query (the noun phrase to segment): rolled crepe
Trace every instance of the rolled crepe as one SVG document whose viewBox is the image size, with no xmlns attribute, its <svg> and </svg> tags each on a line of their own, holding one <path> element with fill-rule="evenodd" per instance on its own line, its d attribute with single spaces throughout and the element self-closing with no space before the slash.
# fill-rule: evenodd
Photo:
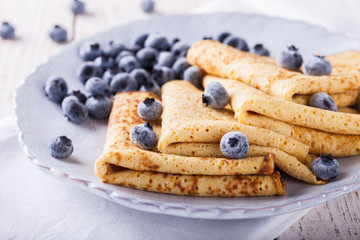
<svg viewBox="0 0 360 240">
<path fill-rule="evenodd" d="M 254 87 L 270 95 L 279 97 L 288 101 L 292 101 L 295 94 L 308 95 L 318 92 L 325 92 L 330 94 L 337 93 L 343 93 L 349 91 L 358 89 L 360 86 L 360 68 L 350 68 L 348 72 L 344 72 L 340 65 L 333 65 L 333 72 L 337 75 L 323 76 L 310 76 L 297 72 L 287 70 L 276 65 L 273 59 L 245 52 L 239 50 L 216 41 L 208 40 L 204 40 L 192 45 L 187 54 L 187 58 L 189 63 L 197 66 L 207 73 L 215 76 L 238 80 Z"/>
</svg>

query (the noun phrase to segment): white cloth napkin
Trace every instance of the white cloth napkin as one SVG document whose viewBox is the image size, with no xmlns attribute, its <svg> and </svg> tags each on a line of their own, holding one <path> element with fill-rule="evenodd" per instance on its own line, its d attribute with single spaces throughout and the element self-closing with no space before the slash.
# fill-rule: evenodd
<svg viewBox="0 0 360 240">
<path fill-rule="evenodd" d="M 210 220 L 190 219 L 144 212 L 127 208 L 99 197 L 71 184 L 63 182 L 39 170 L 27 159 L 18 143 L 17 135 L 13 126 L 14 122 L 13 118 L 6 118 L 0 122 L 0 239 L 146 239 L 262 239 L 274 239 L 309 211 L 309 209 L 284 215 L 250 220 Z"/>
</svg>

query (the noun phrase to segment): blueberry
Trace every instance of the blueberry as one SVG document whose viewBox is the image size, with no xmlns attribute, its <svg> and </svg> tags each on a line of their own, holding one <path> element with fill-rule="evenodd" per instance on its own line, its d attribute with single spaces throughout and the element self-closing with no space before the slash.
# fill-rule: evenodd
<svg viewBox="0 0 360 240">
<path fill-rule="evenodd" d="M 134 56 L 136 55 L 132 52 L 128 50 L 124 50 L 122 51 L 116 56 L 116 60 L 115 60 L 118 65 L 121 59 L 122 58 L 126 56 Z"/>
<path fill-rule="evenodd" d="M 171 67 L 175 61 L 176 59 L 176 58 L 171 52 L 163 51 L 164 52 L 160 52 L 158 56 L 157 61 L 155 65 L 156 66 L 160 67 L 162 66 Z"/>
<path fill-rule="evenodd" d="M 104 70 L 106 70 L 108 68 L 113 68 L 115 66 L 115 62 L 113 58 L 109 55 L 105 54 L 102 54 L 102 55 L 96 58 L 94 62 L 101 68 Z"/>
<path fill-rule="evenodd" d="M 126 47 L 126 51 L 127 50 L 133 53 L 134 54 L 136 54 L 140 49 L 141 51 L 142 47 L 138 45 L 134 45 Z"/>
<path fill-rule="evenodd" d="M 77 98 L 81 103 L 85 104 L 85 103 L 87 99 L 86 95 L 84 94 L 79 90 L 75 90 L 71 92 L 66 96 L 73 96 L 77 97 Z"/>
<path fill-rule="evenodd" d="M 50 38 L 54 41 L 58 43 L 61 43 L 66 42 L 67 38 L 67 30 L 62 27 L 58 25 L 55 25 L 50 29 L 49 34 Z"/>
<path fill-rule="evenodd" d="M 141 6 L 142 10 L 146 13 L 152 13 L 154 11 L 155 3 L 153 0 L 142 0 L 141 2 Z"/>
<path fill-rule="evenodd" d="M 206 87 L 202 96 L 202 100 L 206 105 L 206 106 L 210 105 L 214 108 L 223 108 L 228 104 L 229 100 L 229 96 L 225 88 L 218 82 L 210 82 Z"/>
<path fill-rule="evenodd" d="M 223 32 L 221 33 L 217 36 L 216 40 L 222 43 L 227 37 L 231 35 L 231 33 L 227 32 Z"/>
<path fill-rule="evenodd" d="M 100 44 L 95 42 L 86 42 L 88 43 L 84 43 L 79 49 L 79 54 L 81 58 L 85 61 L 92 61 L 96 58 L 102 55 L 103 52 L 100 47 Z"/>
<path fill-rule="evenodd" d="M 88 112 L 85 107 L 85 105 L 80 102 L 76 96 L 66 96 L 62 102 L 62 109 L 65 116 L 70 121 L 77 123 L 83 122 L 87 117 L 88 116 Z"/>
<path fill-rule="evenodd" d="M 171 41 L 171 45 L 170 43 L 171 47 L 175 44 L 181 40 L 179 38 L 175 38 Z"/>
<path fill-rule="evenodd" d="M 276 61 L 279 66 L 290 70 L 297 71 L 301 66 L 303 62 L 302 56 L 298 53 L 298 49 L 294 46 L 293 45 L 282 51 L 277 55 Z"/>
<path fill-rule="evenodd" d="M 151 81 L 151 79 L 150 75 L 146 70 L 139 68 L 135 69 L 129 74 L 135 79 L 136 79 L 138 86 L 140 86 L 146 83 L 147 82 Z"/>
<path fill-rule="evenodd" d="M 185 57 L 189 48 L 190 48 L 189 44 L 186 43 L 182 41 L 180 41 L 176 43 L 171 47 L 171 53 L 172 53 L 176 56 Z"/>
<path fill-rule="evenodd" d="M 159 96 L 161 95 L 161 90 L 159 86 L 156 82 L 152 80 L 153 81 L 147 82 L 141 86 L 139 90 L 142 91 L 152 92 L 153 93 Z"/>
<path fill-rule="evenodd" d="M 148 36 L 148 37 L 145 41 L 144 45 L 145 47 L 149 47 L 154 48 L 159 51 L 167 51 L 170 47 L 169 43 L 166 37 L 158 34 L 152 34 Z"/>
<path fill-rule="evenodd" d="M 311 170 L 317 177 L 318 178 L 325 181 L 335 177 L 338 176 L 339 172 L 340 172 L 340 168 L 339 164 L 337 160 L 333 158 L 331 154 L 325 155 L 323 152 L 318 159 L 317 157 L 311 164 Z"/>
<path fill-rule="evenodd" d="M 213 37 L 211 36 L 203 36 L 203 38 L 201 39 L 206 40 L 213 40 Z"/>
<path fill-rule="evenodd" d="M 126 48 L 124 44 L 113 41 L 109 41 L 107 45 L 105 47 L 104 52 L 108 55 L 109 55 L 115 59 L 118 55 L 121 52 L 126 49 Z"/>
<path fill-rule="evenodd" d="M 238 49 L 242 51 L 249 51 L 249 48 L 247 43 L 243 38 L 237 37 L 230 35 L 224 39 L 223 42 L 225 44 L 233 47 Z"/>
<path fill-rule="evenodd" d="M 0 37 L 4 39 L 13 39 L 15 36 L 15 30 L 13 26 L 9 23 L 7 22 L 3 22 L 0 28 Z"/>
<path fill-rule="evenodd" d="M 314 55 L 310 60 L 304 63 L 303 70 L 304 74 L 309 75 L 315 76 L 330 75 L 332 70 L 332 66 L 330 62 L 323 57 L 325 56 L 318 56 Z"/>
<path fill-rule="evenodd" d="M 102 77 L 105 81 L 108 84 L 106 85 L 110 85 L 112 78 L 117 74 L 121 72 L 119 68 L 117 67 L 113 67 L 115 68 L 110 68 L 105 71 Z"/>
<path fill-rule="evenodd" d="M 102 95 L 95 95 L 88 98 L 85 104 L 87 110 L 88 110 L 90 117 L 91 117 L 95 119 L 105 119 L 109 117 L 111 111 L 112 103 L 110 99 Z"/>
<path fill-rule="evenodd" d="M 148 47 L 145 47 L 137 52 L 136 55 L 137 59 L 139 60 L 140 64 L 141 67 L 147 70 L 151 70 L 155 63 L 158 55 L 158 51 L 156 49 Z"/>
<path fill-rule="evenodd" d="M 85 11 L 85 3 L 83 1 L 77 0 L 73 0 L 70 5 L 70 9 L 72 13 L 76 15 L 79 14 L 83 14 Z"/>
<path fill-rule="evenodd" d="M 187 61 L 185 57 L 181 57 L 177 59 L 173 65 L 172 68 L 173 71 L 176 79 L 182 79 L 184 71 L 190 66 Z"/>
<path fill-rule="evenodd" d="M 225 157 L 234 159 L 238 159 L 244 157 L 247 153 L 249 149 L 249 145 L 248 140 L 246 136 L 240 132 L 233 131 L 225 134 L 222 138 L 220 142 L 220 147 L 221 151 Z"/>
<path fill-rule="evenodd" d="M 270 56 L 270 54 L 269 50 L 264 47 L 263 44 L 256 44 L 251 50 L 252 53 L 263 56 Z"/>
<path fill-rule="evenodd" d="M 109 96 L 110 91 L 109 90 L 108 85 L 106 81 L 99 77 L 92 77 L 87 81 L 85 85 L 85 89 L 92 95 L 102 95 Z"/>
<path fill-rule="evenodd" d="M 147 98 L 139 104 L 137 109 L 138 113 L 139 116 L 143 119 L 149 121 L 154 121 L 160 119 L 163 109 L 161 102 L 158 101 L 153 98 Z"/>
<path fill-rule="evenodd" d="M 141 47 L 144 47 L 144 44 L 149 35 L 148 33 L 144 33 L 144 34 L 139 35 L 134 39 L 133 44 L 133 45 L 137 45 Z"/>
<path fill-rule="evenodd" d="M 146 123 L 142 124 L 136 125 L 135 126 L 131 128 L 129 136 L 132 142 L 139 147 L 143 149 L 150 150 L 154 148 L 157 144 L 158 140 L 157 136 L 150 123 Z"/>
<path fill-rule="evenodd" d="M 184 71 L 183 78 L 184 80 L 189 82 L 191 83 L 198 88 L 201 88 L 202 86 L 202 73 L 200 69 L 196 66 L 192 66 L 188 68 Z"/>
<path fill-rule="evenodd" d="M 44 87 L 45 94 L 50 100 L 55 102 L 60 104 L 65 97 L 67 93 L 68 89 L 67 85 L 64 79 L 60 77 L 50 77 L 46 82 L 45 86 Z"/>
<path fill-rule="evenodd" d="M 114 76 L 110 84 L 110 91 L 114 94 L 118 93 L 116 92 L 131 91 L 136 91 L 138 88 L 138 84 L 135 78 L 134 78 L 128 73 L 118 73 L 118 74 Z"/>
<path fill-rule="evenodd" d="M 164 66 L 160 66 L 162 67 L 156 67 L 154 68 L 152 76 L 153 80 L 157 82 L 160 86 L 166 83 L 167 82 L 175 79 L 174 76 L 174 74 L 171 68 Z"/>
<path fill-rule="evenodd" d="M 140 64 L 137 58 L 133 56 L 126 56 L 121 58 L 118 65 L 121 70 L 128 73 L 132 71 L 133 69 L 141 67 L 140 66 Z"/>
<path fill-rule="evenodd" d="M 49 143 L 48 148 L 49 151 L 52 156 L 59 159 L 64 159 L 70 157 L 70 156 L 73 152 L 73 148 L 72 141 L 68 138 L 65 136 L 59 136 L 55 138 Z"/>
<path fill-rule="evenodd" d="M 313 94 L 310 99 L 309 102 L 309 106 L 332 111 L 337 111 L 337 106 L 333 99 L 327 94 L 323 92 L 318 92 L 314 94 Z"/>
<path fill-rule="evenodd" d="M 101 77 L 102 75 L 102 69 L 96 64 L 92 62 L 83 62 L 77 69 L 77 75 L 80 81 L 84 84 L 85 84 L 88 79 L 92 77 Z"/>
</svg>

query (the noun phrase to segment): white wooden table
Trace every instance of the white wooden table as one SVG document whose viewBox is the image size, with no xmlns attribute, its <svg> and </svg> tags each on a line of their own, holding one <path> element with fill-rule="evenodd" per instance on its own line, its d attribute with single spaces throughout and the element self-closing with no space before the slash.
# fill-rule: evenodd
<svg viewBox="0 0 360 240">
<path fill-rule="evenodd" d="M 64 45 L 53 43 L 48 37 L 48 30 L 53 24 L 58 24 L 68 29 L 71 38 L 77 39 L 89 36 L 95 33 L 117 25 L 126 23 L 135 20 L 150 17 L 142 12 L 139 7 L 139 0 L 108 0 L 104 1 L 94 0 L 86 0 L 87 13 L 78 17 L 74 20 L 68 9 L 69 0 L 0 0 L 0 21 L 8 21 L 15 26 L 17 38 L 11 41 L 0 40 L 0 119 L 12 114 L 12 104 L 13 92 L 26 76 L 37 66 L 46 61 L 48 57 L 58 52 Z M 360 200 L 359 196 L 360 190 L 358 190 L 316 207 L 281 235 L 278 239 L 360 239 Z M 206 3 L 206 0 L 156 0 L 156 14 L 168 15 L 188 13 L 193 9 Z"/>
</svg>

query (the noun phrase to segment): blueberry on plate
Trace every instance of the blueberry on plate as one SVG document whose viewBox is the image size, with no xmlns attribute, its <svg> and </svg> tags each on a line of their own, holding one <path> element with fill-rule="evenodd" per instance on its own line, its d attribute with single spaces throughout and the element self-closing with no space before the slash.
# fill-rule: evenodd
<svg viewBox="0 0 360 240">
<path fill-rule="evenodd" d="M 333 99 L 327 94 L 323 92 L 318 92 L 314 94 L 313 94 L 310 99 L 309 102 L 309 106 L 326 110 L 335 111 L 337 111 L 337 106 Z"/>
<path fill-rule="evenodd" d="M 0 37 L 4 39 L 13 39 L 15 36 L 15 30 L 13 26 L 9 23 L 7 22 L 3 22 L 1 26 L 0 27 Z"/>
<path fill-rule="evenodd" d="M 142 34 L 141 34 L 135 37 L 135 39 L 133 41 L 133 45 L 135 45 L 139 46 L 143 48 L 144 46 L 144 44 L 149 35 L 148 33 L 144 33 Z"/>
<path fill-rule="evenodd" d="M 48 149 L 51 155 L 52 156 L 59 159 L 64 159 L 70 157 L 70 156 L 73 152 L 73 147 L 71 139 L 70 139 L 65 136 L 59 136 L 51 140 L 48 146 Z"/>
<path fill-rule="evenodd" d="M 140 66 L 145 69 L 147 70 L 151 70 L 153 67 L 156 61 L 158 55 L 158 51 L 156 49 L 148 47 L 144 47 L 146 48 L 143 48 L 136 53 L 136 56 L 140 63 Z"/>
<path fill-rule="evenodd" d="M 132 46 L 127 46 L 126 49 L 127 50 L 133 53 L 134 54 L 136 54 L 138 51 L 142 49 L 142 47 L 138 45 L 130 45 Z"/>
<path fill-rule="evenodd" d="M 147 98 L 139 104 L 137 110 L 139 116 L 143 119 L 149 121 L 154 121 L 160 119 L 163 109 L 161 102 L 158 101 L 153 98 Z"/>
<path fill-rule="evenodd" d="M 114 94 L 118 93 L 116 92 L 131 91 L 136 91 L 138 88 L 138 84 L 135 78 L 134 78 L 128 73 L 117 73 L 113 78 L 110 84 L 110 91 Z"/>
<path fill-rule="evenodd" d="M 79 49 L 79 54 L 81 58 L 85 61 L 92 61 L 96 58 L 102 55 L 103 52 L 100 47 L 100 44 L 96 42 L 86 42 L 88 43 L 84 43 Z"/>
<path fill-rule="evenodd" d="M 70 9 L 72 13 L 76 15 L 79 14 L 83 14 L 85 11 L 85 3 L 83 1 L 77 0 L 73 0 L 70 5 Z"/>
<path fill-rule="evenodd" d="M 297 71 L 301 66 L 303 62 L 302 56 L 299 54 L 298 49 L 294 46 L 293 45 L 282 51 L 277 55 L 276 61 L 279 66 L 293 71 Z"/>
<path fill-rule="evenodd" d="M 110 94 L 110 93 L 107 82 L 101 78 L 99 77 L 92 77 L 86 82 L 85 87 L 85 89 L 92 95 L 100 95 L 109 96 Z"/>
<path fill-rule="evenodd" d="M 303 70 L 304 74 L 309 75 L 315 76 L 330 75 L 332 70 L 332 66 L 330 62 L 323 57 L 325 56 L 320 56 L 314 55 L 311 59 L 304 63 Z"/>
<path fill-rule="evenodd" d="M 183 74 L 186 69 L 190 66 L 187 61 L 185 57 L 179 57 L 175 62 L 172 67 L 173 72 L 176 79 L 181 79 L 183 78 Z"/>
<path fill-rule="evenodd" d="M 141 86 L 139 90 L 142 91 L 144 91 L 151 92 L 159 96 L 161 95 L 161 90 L 159 86 L 156 82 L 152 80 L 152 81 L 147 82 Z"/>
<path fill-rule="evenodd" d="M 155 2 L 152 0 L 142 0 L 141 2 L 141 6 L 142 10 L 146 13 L 150 13 L 154 12 Z"/>
<path fill-rule="evenodd" d="M 201 39 L 206 40 L 213 40 L 213 37 L 211 36 L 203 36 L 203 38 Z"/>
<path fill-rule="evenodd" d="M 225 44 L 233 47 L 238 49 L 242 51 L 249 51 L 249 48 L 247 42 L 242 38 L 230 35 L 224 39 L 223 42 Z"/>
<path fill-rule="evenodd" d="M 89 115 L 90 117 L 96 119 L 100 120 L 101 119 L 105 119 L 109 117 L 111 111 L 112 103 L 110 99 L 102 95 L 95 95 L 88 98 L 85 104 L 87 111 L 88 109 Z"/>
<path fill-rule="evenodd" d="M 106 85 L 110 85 L 112 78 L 117 74 L 121 72 L 119 68 L 116 65 L 115 67 L 107 69 L 104 73 L 102 77 L 105 81 L 108 84 Z"/>
<path fill-rule="evenodd" d="M 244 157 L 247 153 L 249 149 L 249 145 L 248 140 L 246 136 L 240 132 L 233 131 L 225 134 L 222 138 L 220 142 L 220 147 L 221 151 L 226 158 L 237 159 Z"/>
<path fill-rule="evenodd" d="M 183 78 L 183 80 L 187 81 L 191 83 L 198 88 L 201 88 L 202 86 L 202 77 L 203 75 L 200 69 L 196 66 L 192 66 L 188 68 L 184 71 Z"/>
<path fill-rule="evenodd" d="M 166 37 L 158 34 L 150 34 L 145 41 L 144 46 L 145 47 L 149 47 L 154 48 L 159 51 L 167 51 L 170 47 L 170 45 Z"/>
<path fill-rule="evenodd" d="M 164 52 L 160 52 L 158 56 L 157 61 L 155 65 L 157 67 L 165 66 L 167 67 L 171 67 L 175 61 L 176 59 L 176 58 L 172 53 L 167 51 L 162 51 Z"/>
<path fill-rule="evenodd" d="M 270 56 L 270 54 L 269 50 L 264 47 L 263 44 L 257 44 L 251 49 L 251 53 L 258 55 L 265 56 Z"/>
<path fill-rule="evenodd" d="M 87 99 L 86 95 L 84 94 L 79 90 L 75 90 L 71 92 L 66 96 L 73 96 L 77 97 L 77 98 L 81 103 L 85 104 L 85 103 Z"/>
<path fill-rule="evenodd" d="M 121 58 L 118 65 L 121 70 L 128 73 L 135 69 L 136 68 L 140 68 L 140 63 L 136 57 L 134 56 L 126 56 Z"/>
<path fill-rule="evenodd" d="M 218 82 L 210 82 L 206 87 L 202 96 L 202 102 L 207 106 L 211 106 L 216 109 L 223 108 L 228 104 L 229 100 L 229 96 L 225 88 Z"/>
<path fill-rule="evenodd" d="M 120 52 L 116 57 L 115 62 L 119 65 L 120 60 L 124 57 L 127 56 L 134 56 L 136 55 L 132 52 L 128 50 L 124 50 Z"/>
<path fill-rule="evenodd" d="M 171 47 L 175 44 L 181 40 L 179 38 L 175 38 L 171 41 L 170 46 Z"/>
<path fill-rule="evenodd" d="M 223 32 L 221 33 L 217 36 L 216 40 L 222 43 L 227 37 L 231 35 L 231 33 L 227 32 Z"/>
<path fill-rule="evenodd" d="M 84 121 L 87 117 L 88 116 L 88 112 L 84 104 L 82 104 L 76 96 L 66 96 L 62 102 L 62 109 L 65 116 L 70 121 L 76 123 L 80 123 Z"/>
<path fill-rule="evenodd" d="M 101 68 L 105 71 L 108 68 L 113 68 L 115 66 L 115 62 L 113 58 L 109 55 L 105 54 L 102 54 L 102 55 L 96 58 L 94 62 Z"/>
<path fill-rule="evenodd" d="M 111 56 L 111 57 L 115 59 L 118 55 L 121 52 L 126 49 L 125 45 L 121 43 L 119 43 L 115 41 L 110 41 L 105 45 L 104 49 L 104 53 Z"/>
<path fill-rule="evenodd" d="M 60 104 L 67 94 L 68 90 L 68 87 L 66 82 L 63 78 L 59 77 L 50 77 L 46 82 L 44 88 L 45 94 L 50 100 L 55 102 Z"/>
<path fill-rule="evenodd" d="M 151 81 L 151 77 L 149 73 L 145 70 L 140 68 L 138 68 L 131 71 L 130 75 L 135 79 L 136 79 L 138 86 L 139 87 L 147 82 Z"/>
<path fill-rule="evenodd" d="M 55 25 L 50 29 L 49 34 L 50 38 L 54 41 L 58 43 L 61 43 L 66 42 L 67 38 L 67 30 L 64 28 L 58 25 Z"/>
<path fill-rule="evenodd" d="M 77 72 L 76 73 L 80 81 L 84 84 L 85 84 L 88 79 L 92 77 L 101 77 L 103 73 L 101 68 L 96 64 L 93 62 L 84 62 L 77 68 Z"/>
<path fill-rule="evenodd" d="M 339 164 L 337 160 L 333 158 L 331 154 L 325 155 L 323 152 L 318 159 L 317 157 L 311 164 L 311 170 L 317 177 L 318 178 L 322 180 L 331 180 L 329 179 L 334 178 L 339 175 L 340 169 L 340 168 Z"/>
<path fill-rule="evenodd" d="M 178 42 L 174 44 L 171 48 L 171 53 L 172 53 L 176 56 L 185 57 L 189 48 L 190 48 L 190 45 L 182 41 L 178 41 Z"/>
<path fill-rule="evenodd" d="M 152 75 L 152 79 L 156 82 L 161 86 L 167 82 L 175 79 L 174 74 L 171 68 L 164 66 L 158 67 L 156 66 L 153 71 Z"/>
<path fill-rule="evenodd" d="M 150 150 L 154 148 L 157 144 L 158 143 L 158 139 L 156 134 L 152 126 L 148 122 L 146 123 L 133 126 L 130 131 L 129 136 L 132 142 L 139 147 L 143 149 Z"/>
</svg>

